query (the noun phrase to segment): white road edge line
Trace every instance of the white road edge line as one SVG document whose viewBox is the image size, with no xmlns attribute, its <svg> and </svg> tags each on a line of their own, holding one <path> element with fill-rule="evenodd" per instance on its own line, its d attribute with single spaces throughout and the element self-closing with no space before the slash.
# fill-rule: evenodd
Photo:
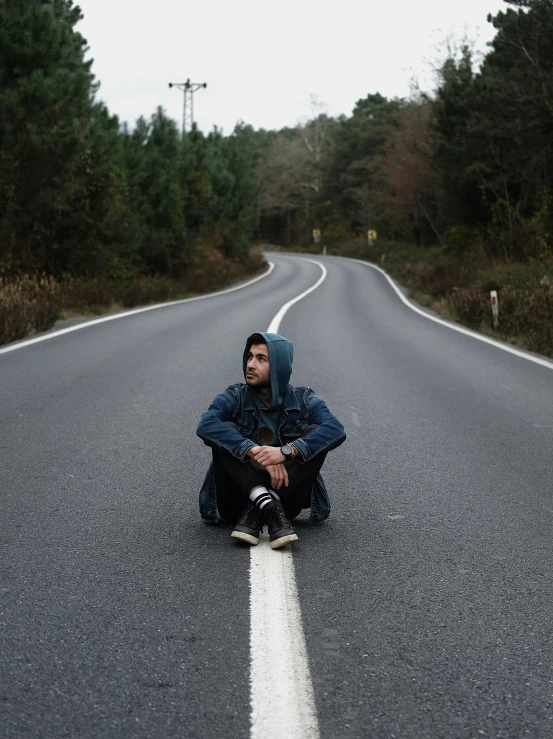
<svg viewBox="0 0 553 739">
<path fill-rule="evenodd" d="M 467 328 L 453 324 L 443 319 L 431 315 L 422 310 L 409 301 L 402 293 L 389 275 L 381 268 L 369 262 L 352 258 L 342 257 L 338 258 L 362 264 L 383 274 L 403 303 L 412 310 L 427 319 L 463 334 L 500 349 L 506 352 L 535 363 L 546 368 L 553 370 L 553 362 L 532 355 L 473 331 Z"/>
<path fill-rule="evenodd" d="M 246 282 L 236 286 L 219 291 L 191 298 L 173 301 L 140 308 L 127 311 L 81 323 L 77 325 L 56 331 L 0 348 L 0 354 L 11 352 L 38 343 L 52 339 L 62 335 L 77 331 L 90 326 L 127 317 L 141 313 L 186 303 L 212 298 L 239 290 L 249 286 L 269 276 L 275 267 L 274 263 L 268 262 L 269 268 L 262 274 Z"/>
<path fill-rule="evenodd" d="M 263 534 L 259 544 L 251 548 L 250 569 L 250 650 L 251 739 L 318 739 L 319 731 L 300 608 L 291 549 L 271 550 L 267 535 Z M 315 260 L 299 258 L 320 266 L 323 275 L 313 286 L 283 306 L 270 323 L 268 332 L 277 334 L 282 319 L 290 307 L 318 288 L 327 276 L 325 265 Z"/>
</svg>

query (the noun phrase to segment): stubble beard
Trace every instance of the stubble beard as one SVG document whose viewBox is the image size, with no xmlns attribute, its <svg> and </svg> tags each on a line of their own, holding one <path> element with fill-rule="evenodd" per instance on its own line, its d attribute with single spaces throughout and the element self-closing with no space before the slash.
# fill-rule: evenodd
<svg viewBox="0 0 553 739">
<path fill-rule="evenodd" d="M 257 391 L 265 389 L 271 386 L 269 379 L 262 378 L 258 378 L 250 379 L 246 378 L 246 384 L 250 386 L 253 389 Z"/>
</svg>

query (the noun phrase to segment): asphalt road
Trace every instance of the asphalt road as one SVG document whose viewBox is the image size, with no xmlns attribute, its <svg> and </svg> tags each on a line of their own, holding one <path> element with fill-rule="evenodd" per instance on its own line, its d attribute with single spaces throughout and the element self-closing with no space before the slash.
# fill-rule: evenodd
<svg viewBox="0 0 553 739">
<path fill-rule="evenodd" d="M 431 322 L 403 305 L 383 276 L 360 264 L 321 257 L 329 272 L 324 284 L 287 312 L 279 330 L 296 345 L 293 383 L 313 386 L 347 427 L 348 441 L 328 457 L 323 470 L 333 505 L 331 520 L 313 529 L 299 522 L 294 562 L 322 739 L 349 737 L 548 737 L 553 735 L 552 439 L 553 371 Z M 0 356 L 0 546 L 0 733 L 7 739 L 25 737 L 249 737 L 249 551 L 230 540 L 228 528 L 204 526 L 198 515 L 197 494 L 211 454 L 194 435 L 198 417 L 218 391 L 241 378 L 241 352 L 248 333 L 266 329 L 279 307 L 317 281 L 321 269 L 310 263 L 276 253 L 272 275 L 237 292 L 102 323 Z"/>
</svg>

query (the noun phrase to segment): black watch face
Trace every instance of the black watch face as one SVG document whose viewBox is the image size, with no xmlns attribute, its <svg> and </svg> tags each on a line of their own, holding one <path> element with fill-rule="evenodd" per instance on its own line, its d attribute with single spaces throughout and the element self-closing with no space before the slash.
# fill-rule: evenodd
<svg viewBox="0 0 553 739">
<path fill-rule="evenodd" d="M 292 453 L 292 448 L 288 445 L 287 444 L 281 447 L 281 452 L 286 456 L 291 455 Z"/>
</svg>

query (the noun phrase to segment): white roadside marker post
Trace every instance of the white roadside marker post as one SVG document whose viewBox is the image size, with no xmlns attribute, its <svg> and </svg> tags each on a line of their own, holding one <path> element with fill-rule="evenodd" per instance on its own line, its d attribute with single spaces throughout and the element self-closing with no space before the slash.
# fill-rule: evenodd
<svg viewBox="0 0 553 739">
<path fill-rule="evenodd" d="M 498 304 L 498 298 L 496 290 L 490 291 L 491 303 L 493 322 L 493 327 L 497 329 L 499 325 Z"/>
</svg>

